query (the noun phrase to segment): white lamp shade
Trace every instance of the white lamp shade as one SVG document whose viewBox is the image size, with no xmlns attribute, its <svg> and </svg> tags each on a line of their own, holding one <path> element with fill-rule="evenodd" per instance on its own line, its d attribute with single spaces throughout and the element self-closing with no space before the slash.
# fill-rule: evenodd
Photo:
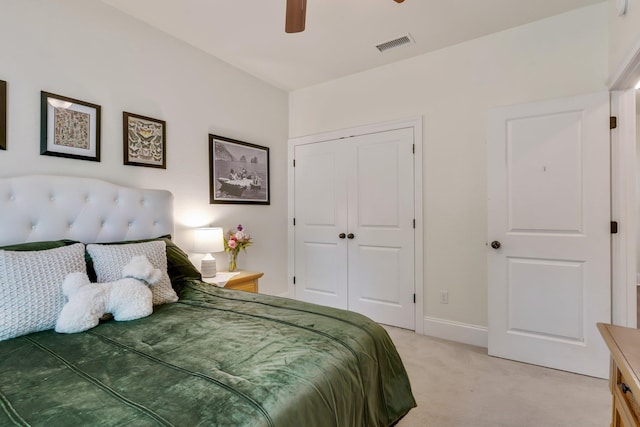
<svg viewBox="0 0 640 427">
<path fill-rule="evenodd" d="M 223 229 L 218 227 L 210 227 L 208 228 L 199 228 L 194 230 L 194 252 L 207 254 L 211 253 L 224 251 Z"/>
</svg>

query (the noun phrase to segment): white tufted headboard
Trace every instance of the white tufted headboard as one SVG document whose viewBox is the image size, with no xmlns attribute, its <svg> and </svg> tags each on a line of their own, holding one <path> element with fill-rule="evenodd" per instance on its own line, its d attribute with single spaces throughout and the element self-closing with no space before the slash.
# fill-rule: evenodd
<svg viewBox="0 0 640 427">
<path fill-rule="evenodd" d="M 123 187 L 99 179 L 48 175 L 32 175 L 18 177 L 0 178 L 0 245 L 29 242 L 68 239 L 89 243 L 110 242 L 151 238 L 173 233 L 173 195 L 167 190 L 148 190 Z"/>
</svg>

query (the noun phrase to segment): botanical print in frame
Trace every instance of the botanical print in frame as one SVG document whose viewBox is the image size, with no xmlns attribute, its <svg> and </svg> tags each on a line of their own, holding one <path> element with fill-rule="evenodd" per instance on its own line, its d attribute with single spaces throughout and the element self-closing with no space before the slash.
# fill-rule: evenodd
<svg viewBox="0 0 640 427">
<path fill-rule="evenodd" d="M 0 150 L 7 150 L 7 90 L 7 85 L 6 81 L 0 80 Z"/>
<path fill-rule="evenodd" d="M 127 112 L 123 112 L 123 135 L 124 165 L 130 165 L 150 167 L 166 169 L 166 121 L 155 119 Z"/>
<path fill-rule="evenodd" d="M 93 161 L 100 161 L 100 120 L 101 106 L 42 91 L 41 96 L 41 155 L 47 155 Z"/>
<path fill-rule="evenodd" d="M 270 205 L 269 161 L 269 148 L 224 137 L 210 134 L 209 139 L 210 203 L 257 204 Z"/>
</svg>

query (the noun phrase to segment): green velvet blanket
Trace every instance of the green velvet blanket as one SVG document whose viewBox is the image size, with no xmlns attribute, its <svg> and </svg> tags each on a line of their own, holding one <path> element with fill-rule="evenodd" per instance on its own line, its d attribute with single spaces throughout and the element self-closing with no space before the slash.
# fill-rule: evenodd
<svg viewBox="0 0 640 427">
<path fill-rule="evenodd" d="M 0 426 L 241 426 L 368 427 L 393 425 L 415 405 L 405 370 L 392 342 L 383 328 L 361 315 L 286 299 L 222 289 L 197 281 L 189 281 L 179 302 L 156 307 L 152 316 L 129 322 L 106 322 L 84 333 L 68 335 L 47 331 L 0 342 Z"/>
</svg>

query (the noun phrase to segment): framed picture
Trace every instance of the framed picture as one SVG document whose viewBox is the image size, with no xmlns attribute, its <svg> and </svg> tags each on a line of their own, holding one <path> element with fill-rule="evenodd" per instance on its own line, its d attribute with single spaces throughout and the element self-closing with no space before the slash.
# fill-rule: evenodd
<svg viewBox="0 0 640 427">
<path fill-rule="evenodd" d="M 93 161 L 100 161 L 100 120 L 101 106 L 58 95 L 42 91 L 41 96 L 41 155 L 47 155 Z"/>
<path fill-rule="evenodd" d="M 6 81 L 0 80 L 0 150 L 7 150 L 7 90 L 7 85 Z"/>
<path fill-rule="evenodd" d="M 210 204 L 221 203 L 270 205 L 269 160 L 269 148 L 240 141 L 210 134 L 209 139 L 210 200 Z"/>
<path fill-rule="evenodd" d="M 166 121 L 155 119 L 126 112 L 123 112 L 123 135 L 124 165 L 130 165 L 150 167 L 166 169 Z"/>
</svg>

